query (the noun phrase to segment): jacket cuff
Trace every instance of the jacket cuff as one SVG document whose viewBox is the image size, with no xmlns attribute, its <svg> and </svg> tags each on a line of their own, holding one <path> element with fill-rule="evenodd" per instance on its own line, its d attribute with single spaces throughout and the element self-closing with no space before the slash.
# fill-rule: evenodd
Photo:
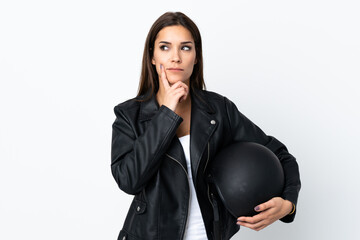
<svg viewBox="0 0 360 240">
<path fill-rule="evenodd" d="M 292 201 L 291 201 L 288 199 L 284 198 L 284 199 L 289 201 L 291 202 L 293 207 L 290 213 L 279 220 L 285 223 L 289 223 L 293 221 L 294 221 L 294 220 L 296 213 L 296 204 Z"/>
<path fill-rule="evenodd" d="M 178 121 L 180 120 L 182 122 L 183 119 L 173 111 L 171 109 L 164 105 L 163 105 L 159 108 L 159 112 L 160 110 L 161 112 L 167 114 L 165 115 L 169 117 L 169 118 L 173 120 Z"/>
</svg>

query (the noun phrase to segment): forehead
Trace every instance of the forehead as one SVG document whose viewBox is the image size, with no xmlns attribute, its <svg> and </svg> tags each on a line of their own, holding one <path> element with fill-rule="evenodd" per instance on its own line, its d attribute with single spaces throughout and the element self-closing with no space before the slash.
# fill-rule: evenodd
<svg viewBox="0 0 360 240">
<path fill-rule="evenodd" d="M 155 41 L 161 41 L 174 42 L 193 41 L 193 38 L 189 30 L 184 27 L 180 25 L 175 25 L 177 26 L 169 26 L 162 29 L 158 33 Z"/>
</svg>

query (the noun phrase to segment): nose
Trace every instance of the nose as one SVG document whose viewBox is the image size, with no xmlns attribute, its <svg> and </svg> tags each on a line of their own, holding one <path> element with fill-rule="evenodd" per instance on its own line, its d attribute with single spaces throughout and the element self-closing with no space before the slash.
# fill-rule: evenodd
<svg viewBox="0 0 360 240">
<path fill-rule="evenodd" d="M 181 57 L 178 50 L 174 50 L 172 56 L 172 62 L 179 63 L 181 63 Z"/>
</svg>

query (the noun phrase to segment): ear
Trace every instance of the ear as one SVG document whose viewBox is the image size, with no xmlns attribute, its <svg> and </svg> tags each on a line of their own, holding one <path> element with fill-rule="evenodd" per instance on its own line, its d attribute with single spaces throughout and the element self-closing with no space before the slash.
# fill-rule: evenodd
<svg viewBox="0 0 360 240">
<path fill-rule="evenodd" d="M 156 63 L 154 59 L 154 57 L 151 62 L 152 62 L 153 65 L 156 65 Z"/>
<path fill-rule="evenodd" d="M 195 65 L 197 64 L 197 58 L 195 58 L 194 66 Z"/>
</svg>

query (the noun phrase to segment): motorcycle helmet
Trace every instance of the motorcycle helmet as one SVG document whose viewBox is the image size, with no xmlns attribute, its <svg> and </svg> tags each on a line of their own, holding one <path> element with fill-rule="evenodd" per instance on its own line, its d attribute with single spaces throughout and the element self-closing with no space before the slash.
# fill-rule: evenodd
<svg viewBox="0 0 360 240">
<path fill-rule="evenodd" d="M 236 142 L 224 148 L 218 152 L 213 160 L 210 164 L 210 173 L 219 196 L 224 205 L 234 217 L 247 216 L 252 216 L 258 213 L 254 209 L 257 205 L 265 202 L 276 196 L 281 196 L 284 185 L 284 175 L 282 166 L 276 155 L 266 147 L 257 143 L 251 142 Z"/>
</svg>

